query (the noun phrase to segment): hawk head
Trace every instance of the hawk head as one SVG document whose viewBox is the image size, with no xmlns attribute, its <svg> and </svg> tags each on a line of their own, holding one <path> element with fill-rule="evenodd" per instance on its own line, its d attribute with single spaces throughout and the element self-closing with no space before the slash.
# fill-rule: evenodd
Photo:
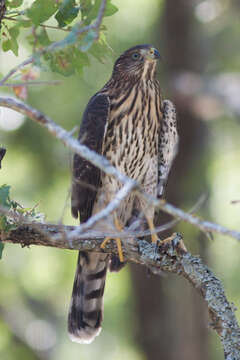
<svg viewBox="0 0 240 360">
<path fill-rule="evenodd" d="M 114 65 L 113 73 L 113 77 L 116 77 L 127 80 L 144 78 L 145 79 L 153 79 L 155 76 L 156 63 L 160 56 L 158 50 L 151 45 L 147 44 L 142 45 L 138 45 L 129 49 L 122 54 L 116 61 Z"/>
</svg>

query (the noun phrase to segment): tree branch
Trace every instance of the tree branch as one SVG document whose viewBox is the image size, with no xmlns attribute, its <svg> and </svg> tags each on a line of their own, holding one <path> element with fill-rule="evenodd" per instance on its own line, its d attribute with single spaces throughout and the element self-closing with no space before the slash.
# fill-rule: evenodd
<svg viewBox="0 0 240 360">
<path fill-rule="evenodd" d="M 62 84 L 62 81 L 60 80 L 53 80 L 47 81 L 44 80 L 40 81 L 30 81 L 22 82 L 10 83 L 6 83 L 0 84 L 1 87 L 10 87 L 27 86 L 46 85 L 58 85 Z"/>
<path fill-rule="evenodd" d="M 6 0 L 0 0 L 0 29 L 1 27 L 1 23 L 6 11 Z"/>
<path fill-rule="evenodd" d="M 206 302 L 208 309 L 211 322 L 210 326 L 217 332 L 221 340 L 226 360 L 240 359 L 240 330 L 234 313 L 235 309 L 228 301 L 225 295 L 222 283 L 215 276 L 209 268 L 204 264 L 200 258 L 193 256 L 184 249 L 180 234 L 175 234 L 171 242 L 165 243 L 157 249 L 155 244 L 151 244 L 144 240 L 125 239 L 122 244 L 125 258 L 127 261 L 143 265 L 147 267 L 155 274 L 159 275 L 162 271 L 176 274 L 185 277 L 200 293 Z M 114 241 L 107 244 L 104 250 L 100 248 L 103 238 L 88 239 L 94 234 L 89 233 L 85 233 L 82 237 L 72 243 L 66 235 L 74 229 L 74 227 L 68 226 L 63 226 L 36 224 L 32 225 L 22 225 L 8 233 L 0 236 L 0 241 L 21 244 L 22 246 L 37 245 L 49 246 L 64 249 L 85 250 L 83 251 L 105 252 L 111 254 L 117 254 L 117 249 Z M 55 234 L 63 234 L 57 242 L 55 239 Z"/>
<path fill-rule="evenodd" d="M 77 230 L 75 229 L 71 235 L 72 240 L 79 237 L 80 233 L 88 228 L 101 219 L 107 216 L 118 207 L 120 203 L 127 195 L 129 193 L 134 190 L 146 199 L 148 203 L 178 219 L 180 219 L 197 227 L 204 232 L 214 232 L 240 240 L 240 232 L 235 230 L 230 229 L 218 224 L 203 220 L 196 216 L 189 213 L 187 213 L 164 200 L 160 200 L 143 192 L 138 183 L 125 175 L 119 172 L 107 159 L 91 150 L 70 135 L 71 134 L 57 124 L 46 115 L 17 99 L 11 98 L 0 97 L 0 106 L 7 107 L 19 112 L 23 114 L 43 126 L 54 136 L 59 139 L 69 148 L 74 152 L 85 158 L 106 173 L 117 178 L 120 182 L 124 184 L 124 188 L 120 189 L 113 201 L 108 205 L 108 209 L 103 209 L 100 213 L 95 216 L 93 220 L 89 219 L 89 223 L 79 226 Z"/>
</svg>

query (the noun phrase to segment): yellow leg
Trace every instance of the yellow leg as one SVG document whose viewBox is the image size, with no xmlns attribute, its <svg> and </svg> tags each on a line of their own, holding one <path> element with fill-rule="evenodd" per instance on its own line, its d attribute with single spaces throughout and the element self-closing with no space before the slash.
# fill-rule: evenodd
<svg viewBox="0 0 240 360">
<path fill-rule="evenodd" d="M 161 241 L 161 245 L 164 244 L 162 245 L 169 243 L 171 244 L 172 240 L 174 240 L 176 238 L 177 234 L 178 233 L 173 233 L 171 236 Z M 180 239 L 178 247 L 184 252 L 187 252 L 187 249 L 182 239 Z"/>
<path fill-rule="evenodd" d="M 161 241 L 161 244 L 164 244 L 171 243 L 174 238 L 176 237 L 176 233 L 173 233 L 171 236 Z"/>
<path fill-rule="evenodd" d="M 102 249 L 106 246 L 107 242 L 108 242 L 112 239 L 110 237 L 106 237 L 102 243 L 101 242 L 100 248 L 102 248 Z"/>
<path fill-rule="evenodd" d="M 153 219 L 151 218 L 146 217 L 149 227 L 150 231 L 153 232 L 155 229 L 153 221 Z M 156 233 L 153 233 L 151 235 L 152 243 L 156 243 L 160 240 L 159 239 Z"/>
<path fill-rule="evenodd" d="M 121 240 L 120 238 L 116 237 L 117 238 L 106 237 L 103 242 L 102 242 L 100 247 L 103 249 L 106 245 L 108 241 L 113 240 L 115 240 L 116 241 L 119 257 L 120 262 L 124 262 L 124 258 L 122 249 Z M 114 224 L 115 226 L 118 231 L 122 231 L 123 226 L 120 223 L 117 218 L 116 214 L 114 212 Z"/>
</svg>

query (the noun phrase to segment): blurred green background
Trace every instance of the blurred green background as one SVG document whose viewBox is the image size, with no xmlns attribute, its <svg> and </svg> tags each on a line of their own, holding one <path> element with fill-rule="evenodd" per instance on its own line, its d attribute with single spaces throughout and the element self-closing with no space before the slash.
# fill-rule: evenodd
<svg viewBox="0 0 240 360">
<path fill-rule="evenodd" d="M 208 193 L 208 200 L 200 212 L 202 216 L 231 228 L 239 229 L 239 217 L 240 203 L 232 204 L 232 200 L 240 200 L 240 145 L 240 72 L 239 27 L 240 5 L 239 0 L 150 0 L 114 0 L 120 11 L 113 16 L 103 20 L 108 29 L 108 41 L 114 51 L 113 56 L 102 64 L 92 58 L 90 66 L 85 68 L 82 76 L 63 77 L 57 74 L 41 73 L 41 79 L 60 79 L 64 82 L 59 86 L 31 86 L 27 102 L 42 111 L 63 127 L 70 130 L 80 123 L 82 113 L 88 100 L 110 77 L 114 59 L 127 48 L 142 43 L 153 43 L 159 50 L 163 59 L 159 66 L 159 78 L 165 98 L 173 99 L 177 107 L 181 140 L 179 154 L 169 180 L 166 198 L 184 209 L 190 208 L 202 193 Z M 46 360 L 109 359 L 144 360 L 203 359 L 220 360 L 224 358 L 220 341 L 209 327 L 206 308 L 199 295 L 184 280 L 168 274 L 161 277 L 150 276 L 144 268 L 126 266 L 119 274 L 108 274 L 105 295 L 105 312 L 102 334 L 89 346 L 71 343 L 67 334 L 67 314 L 75 269 L 77 252 L 35 247 L 21 249 L 18 245 L 6 245 L 0 265 L 0 360 Z M 71 152 L 62 144 L 33 122 L 12 111 L 0 108 L 0 144 L 8 148 L 0 174 L 0 184 L 11 184 L 11 197 L 27 208 L 39 203 L 38 209 L 46 215 L 46 221 L 54 223 L 77 224 L 70 216 L 69 192 L 71 179 Z M 229 300 L 240 309 L 239 261 L 240 248 L 235 240 L 214 234 L 214 241 L 209 240 L 188 224 L 181 224 L 178 229 L 183 235 L 188 248 L 193 254 L 200 254 L 223 282 Z M 0 53 L 0 71 L 3 75 L 14 66 L 24 60 L 30 51 L 24 40 L 27 30 L 22 39 L 19 58 L 9 53 Z M 1 88 L 0 94 L 13 96 L 10 89 Z M 162 222 L 168 220 L 162 213 L 158 220 Z M 56 30 L 51 31 L 52 40 L 56 35 Z M 240 321 L 240 310 L 236 313 Z"/>
</svg>

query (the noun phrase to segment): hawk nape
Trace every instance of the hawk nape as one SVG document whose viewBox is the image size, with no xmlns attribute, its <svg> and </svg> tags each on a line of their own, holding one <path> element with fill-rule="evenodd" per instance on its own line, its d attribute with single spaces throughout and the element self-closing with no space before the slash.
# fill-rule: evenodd
<svg viewBox="0 0 240 360">
<path fill-rule="evenodd" d="M 103 155 L 121 172 L 138 181 L 146 193 L 155 196 L 162 196 L 169 171 L 176 153 L 178 139 L 176 125 L 176 115 L 174 105 L 169 101 L 162 101 L 159 84 L 156 78 L 156 63 L 160 56 L 158 51 L 150 45 L 138 45 L 124 52 L 115 63 L 111 77 L 104 87 L 91 98 L 83 115 L 79 136 L 79 140 L 91 149 Z M 103 297 L 107 268 L 110 261 L 110 270 L 116 268 L 116 261 L 111 261 L 108 254 L 80 252 L 75 276 L 68 320 L 68 328 L 71 339 L 80 343 L 90 343 L 101 330 Z M 86 222 L 91 215 L 103 209 L 114 197 L 121 186 L 118 180 L 102 172 L 88 161 L 75 154 L 73 168 L 72 201 L 72 213 L 75 218 L 79 217 L 81 222 Z M 153 230 L 154 207 L 149 206 L 143 198 L 137 198 L 135 194 L 130 194 L 120 205 L 116 211 L 105 220 L 96 225 L 98 229 L 107 232 L 122 228 L 131 221 L 132 215 L 136 210 L 145 214 L 149 227 Z M 156 242 L 156 235 L 152 235 L 152 240 Z"/>
</svg>

